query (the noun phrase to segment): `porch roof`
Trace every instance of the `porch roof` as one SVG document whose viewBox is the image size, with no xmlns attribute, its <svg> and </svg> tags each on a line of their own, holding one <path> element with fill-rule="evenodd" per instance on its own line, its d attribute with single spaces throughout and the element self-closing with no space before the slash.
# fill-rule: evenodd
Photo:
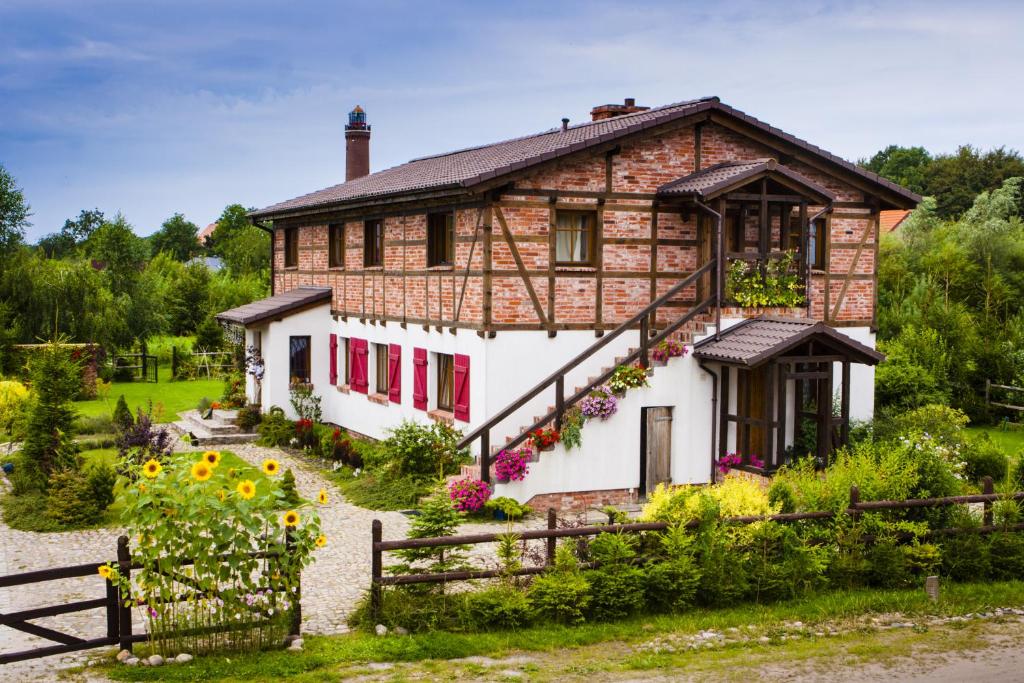
<svg viewBox="0 0 1024 683">
<path fill-rule="evenodd" d="M 767 361 L 780 356 L 804 342 L 815 340 L 856 362 L 873 365 L 884 359 L 884 355 L 828 325 L 823 322 L 800 319 L 762 316 L 745 320 L 723 331 L 717 340 L 712 336 L 695 344 L 694 358 L 747 367 L 755 367 Z"/>
<path fill-rule="evenodd" d="M 659 196 L 667 198 L 687 198 L 709 199 L 737 189 L 759 179 L 767 177 L 824 203 L 831 203 L 835 198 L 833 193 L 804 176 L 778 163 L 775 159 L 765 158 L 749 161 L 725 162 L 711 166 L 660 186 L 657 192 Z"/>
<path fill-rule="evenodd" d="M 216 318 L 222 321 L 248 326 L 271 319 L 278 319 L 298 312 L 311 306 L 323 303 L 329 303 L 332 297 L 332 289 L 328 287 L 301 286 L 286 292 L 234 308 L 217 314 Z"/>
</svg>

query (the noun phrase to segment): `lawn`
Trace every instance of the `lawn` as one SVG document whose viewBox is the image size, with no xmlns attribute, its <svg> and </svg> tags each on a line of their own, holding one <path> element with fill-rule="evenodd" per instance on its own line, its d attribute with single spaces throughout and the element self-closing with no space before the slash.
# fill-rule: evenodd
<svg viewBox="0 0 1024 683">
<path fill-rule="evenodd" d="M 1017 581 L 967 584 L 944 584 L 940 601 L 932 604 L 922 590 L 840 590 L 774 604 L 715 609 L 696 609 L 679 615 L 651 615 L 604 623 L 588 623 L 577 627 L 549 626 L 509 631 L 466 633 L 430 632 L 385 638 L 358 632 L 335 636 L 306 637 L 304 654 L 274 651 L 250 655 L 213 655 L 200 657 L 190 664 L 154 669 L 107 664 L 102 673 L 117 680 L 314 682 L 372 675 L 368 662 L 412 663 L 382 674 L 386 680 L 476 680 L 491 677 L 477 663 L 456 658 L 475 657 L 501 658 L 528 652 L 530 679 L 554 680 L 642 670 L 667 672 L 711 665 L 704 673 L 727 673 L 750 657 L 782 662 L 791 657 L 817 660 L 828 666 L 830 659 L 864 649 L 873 658 L 905 656 L 915 648 L 914 638 L 929 629 L 908 629 L 864 634 L 858 627 L 841 637 L 816 637 L 814 631 L 823 624 L 845 625 L 863 615 L 901 613 L 901 619 L 913 620 L 929 615 L 955 616 L 981 612 L 999 606 L 1018 607 L 1024 603 L 1024 583 Z M 642 643 L 690 635 L 707 628 L 721 632 L 749 627 L 770 638 L 768 643 L 735 644 L 712 650 L 679 648 L 679 653 L 658 654 L 637 649 Z M 778 636 L 799 620 L 806 635 L 789 641 Z M 849 644 L 845 653 L 831 644 Z"/>
<path fill-rule="evenodd" d="M 1003 430 L 999 427 L 985 426 L 974 426 L 966 428 L 968 432 L 974 434 L 986 433 L 1010 458 L 1016 458 L 1024 449 L 1024 429 L 1012 430 Z"/>
<path fill-rule="evenodd" d="M 135 413 L 139 408 L 147 411 L 151 401 L 153 406 L 153 414 L 156 422 L 172 422 L 177 420 L 179 412 L 195 408 L 200 400 L 205 397 L 212 401 L 220 398 L 223 392 L 224 382 L 219 379 L 172 382 L 147 383 L 143 382 L 113 383 L 107 397 L 86 401 L 76 401 L 74 406 L 84 418 L 112 414 L 120 395 L 124 395 L 129 408 Z"/>
</svg>

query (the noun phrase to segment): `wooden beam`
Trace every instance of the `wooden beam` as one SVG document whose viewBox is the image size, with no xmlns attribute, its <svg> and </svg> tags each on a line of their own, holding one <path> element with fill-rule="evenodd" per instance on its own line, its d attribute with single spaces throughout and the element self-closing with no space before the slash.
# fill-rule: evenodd
<svg viewBox="0 0 1024 683">
<path fill-rule="evenodd" d="M 493 208 L 489 205 L 484 209 L 483 232 L 483 262 L 482 266 L 483 272 L 482 276 L 483 302 L 483 329 L 489 332 L 493 319 L 492 315 L 493 295 L 492 289 L 493 251 Z"/>
<path fill-rule="evenodd" d="M 719 427 L 718 456 L 720 460 L 725 456 L 727 452 L 729 404 L 730 396 L 730 368 L 724 364 L 721 368 L 721 382 L 719 413 Z M 737 435 L 737 447 L 738 445 L 738 433 Z"/>
<path fill-rule="evenodd" d="M 875 233 L 878 221 L 878 215 L 874 214 L 873 220 L 870 220 L 859 241 L 857 249 L 849 267 L 847 275 L 850 276 L 854 275 L 862 253 L 867 242 L 867 238 Z M 841 306 L 847 293 L 851 279 L 848 277 L 845 281 L 837 297 L 831 316 L 833 319 L 838 318 Z M 826 262 L 826 272 L 830 271 L 830 264 Z"/>
<path fill-rule="evenodd" d="M 763 196 L 767 198 L 767 201 L 774 203 L 790 203 L 795 204 L 803 201 L 807 201 L 808 198 L 801 195 L 775 194 L 769 193 L 764 194 L 758 193 L 731 192 L 724 195 L 727 200 L 741 202 L 760 202 Z"/>
<path fill-rule="evenodd" d="M 544 313 L 540 300 L 534 289 L 531 279 L 528 275 L 514 238 L 508 226 L 502 211 L 500 207 L 495 207 L 494 214 L 498 221 L 502 231 L 504 238 L 508 245 L 513 257 L 528 294 L 534 306 L 538 319 L 543 325 L 547 325 L 548 320 Z"/>
</svg>

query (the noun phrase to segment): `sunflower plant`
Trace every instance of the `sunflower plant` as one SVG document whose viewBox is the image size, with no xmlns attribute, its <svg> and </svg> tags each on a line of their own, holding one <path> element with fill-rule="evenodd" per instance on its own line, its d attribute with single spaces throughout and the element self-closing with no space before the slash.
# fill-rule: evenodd
<svg viewBox="0 0 1024 683">
<path fill-rule="evenodd" d="M 267 460 L 261 469 L 269 476 L 256 482 L 231 469 L 219 467 L 221 458 L 217 451 L 173 455 L 165 462 L 149 461 L 140 467 L 138 483 L 125 486 L 119 497 L 123 505 L 122 521 L 130 532 L 132 560 L 142 567 L 133 572 L 129 581 L 112 566 L 100 573 L 118 584 L 143 615 L 155 650 L 165 656 L 184 651 L 197 653 L 219 650 L 254 650 L 282 643 L 287 632 L 290 614 L 298 599 L 300 570 L 312 561 L 313 550 L 326 544 L 315 509 L 304 505 L 286 511 L 278 475 L 282 469 L 276 461 Z"/>
</svg>

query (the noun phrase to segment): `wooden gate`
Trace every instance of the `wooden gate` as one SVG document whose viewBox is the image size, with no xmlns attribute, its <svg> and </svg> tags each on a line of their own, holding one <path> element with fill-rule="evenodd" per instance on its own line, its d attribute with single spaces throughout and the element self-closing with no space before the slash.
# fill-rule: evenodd
<svg viewBox="0 0 1024 683">
<path fill-rule="evenodd" d="M 642 409 L 641 456 L 640 489 L 645 498 L 660 483 L 671 483 L 671 456 L 672 446 L 671 431 L 672 419 L 672 407 L 650 407 Z"/>
</svg>

